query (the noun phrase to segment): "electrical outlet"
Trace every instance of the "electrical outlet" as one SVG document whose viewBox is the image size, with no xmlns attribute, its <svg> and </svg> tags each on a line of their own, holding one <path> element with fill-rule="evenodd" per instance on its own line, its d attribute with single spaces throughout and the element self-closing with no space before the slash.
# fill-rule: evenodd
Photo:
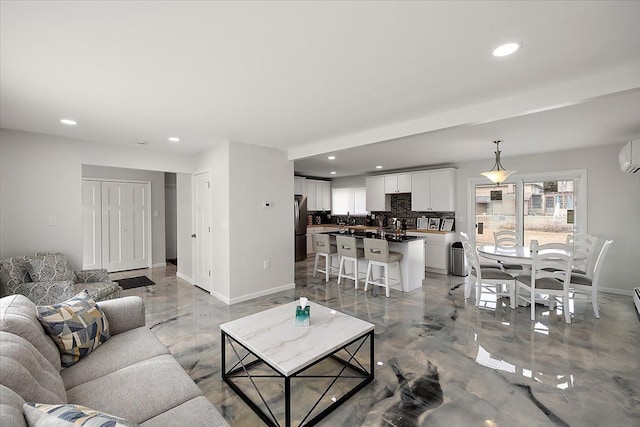
<svg viewBox="0 0 640 427">
<path fill-rule="evenodd" d="M 264 260 L 264 269 L 269 269 L 270 267 L 270 260 Z"/>
</svg>

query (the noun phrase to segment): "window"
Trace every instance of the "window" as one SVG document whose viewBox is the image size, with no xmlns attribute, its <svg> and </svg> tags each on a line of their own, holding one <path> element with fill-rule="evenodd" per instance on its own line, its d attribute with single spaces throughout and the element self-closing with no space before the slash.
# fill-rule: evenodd
<svg viewBox="0 0 640 427">
<path fill-rule="evenodd" d="M 509 182 L 498 185 L 488 184 L 484 178 L 470 179 L 469 193 L 473 199 L 468 205 L 474 210 L 469 216 L 474 223 L 469 225 L 469 231 L 475 228 L 476 245 L 493 244 L 493 232 L 501 230 L 515 230 L 519 243 L 527 245 L 531 240 L 536 240 L 540 243 L 565 242 L 568 234 L 586 232 L 586 171 L 580 170 L 511 177 Z"/>
<path fill-rule="evenodd" d="M 332 191 L 332 215 L 339 215 L 364 216 L 370 214 L 366 209 L 366 188 L 334 188 Z"/>
</svg>

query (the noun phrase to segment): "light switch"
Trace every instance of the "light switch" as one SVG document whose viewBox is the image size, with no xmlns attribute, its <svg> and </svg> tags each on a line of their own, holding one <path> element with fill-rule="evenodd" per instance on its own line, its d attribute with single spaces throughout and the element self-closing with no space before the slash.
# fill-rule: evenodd
<svg viewBox="0 0 640 427">
<path fill-rule="evenodd" d="M 48 219 L 48 226 L 57 226 L 57 217 L 55 216 L 49 216 Z"/>
</svg>

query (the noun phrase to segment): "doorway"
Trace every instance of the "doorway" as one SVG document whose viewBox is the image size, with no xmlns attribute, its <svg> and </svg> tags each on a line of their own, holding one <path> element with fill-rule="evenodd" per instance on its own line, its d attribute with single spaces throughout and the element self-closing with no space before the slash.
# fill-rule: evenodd
<svg viewBox="0 0 640 427">
<path fill-rule="evenodd" d="M 193 268 L 194 284 L 210 293 L 212 289 L 211 277 L 212 261 L 211 254 L 212 250 L 211 219 L 211 184 L 209 172 L 193 174 L 193 215 L 194 233 L 192 234 L 193 246 Z"/>
</svg>

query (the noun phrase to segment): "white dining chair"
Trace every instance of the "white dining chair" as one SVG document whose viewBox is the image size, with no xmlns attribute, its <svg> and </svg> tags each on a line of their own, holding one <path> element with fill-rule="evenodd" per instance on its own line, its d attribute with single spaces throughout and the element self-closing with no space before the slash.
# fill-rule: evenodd
<svg viewBox="0 0 640 427">
<path fill-rule="evenodd" d="M 509 230 L 502 230 L 500 231 L 494 232 L 494 245 L 499 248 L 512 248 L 517 246 L 517 239 L 515 231 Z M 512 263 L 508 263 L 500 262 L 500 263 L 505 271 L 513 275 L 517 275 L 521 273 L 523 269 L 522 265 Z"/>
<path fill-rule="evenodd" d="M 475 286 L 476 293 L 475 297 L 476 301 L 476 307 L 480 305 L 482 289 L 495 294 L 497 297 L 504 296 L 508 296 L 511 309 L 516 308 L 515 287 L 515 280 L 513 276 L 499 268 L 491 267 L 481 267 L 475 246 L 471 242 L 466 232 L 459 233 L 466 257 L 469 274 L 469 278 L 465 282 L 465 286 L 464 293 L 465 303 L 470 295 L 471 287 Z"/>
<path fill-rule="evenodd" d="M 613 242 L 613 240 L 606 240 L 600 251 L 591 273 L 583 274 L 575 272 L 571 273 L 569 286 L 571 291 L 575 293 L 584 295 L 591 300 L 595 318 L 600 318 L 598 303 L 598 288 L 602 267 L 609 248 Z"/>
<path fill-rule="evenodd" d="M 569 286 L 574 255 L 572 246 L 562 243 L 554 243 L 539 245 L 534 239 L 531 243 L 532 263 L 530 274 L 522 274 L 515 277 L 517 285 L 516 290 L 516 298 L 521 298 L 531 304 L 531 321 L 535 320 L 535 309 L 536 295 L 545 295 L 562 298 L 562 307 L 566 323 L 571 324 L 571 315 L 569 305 Z M 523 289 L 529 293 L 528 297 L 520 294 Z"/>
<path fill-rule="evenodd" d="M 573 246 L 575 254 L 574 257 L 574 264 L 572 268 L 572 272 L 585 275 L 592 277 L 594 269 L 597 253 L 598 237 L 584 233 L 573 235 L 567 235 L 567 243 Z"/>
</svg>

